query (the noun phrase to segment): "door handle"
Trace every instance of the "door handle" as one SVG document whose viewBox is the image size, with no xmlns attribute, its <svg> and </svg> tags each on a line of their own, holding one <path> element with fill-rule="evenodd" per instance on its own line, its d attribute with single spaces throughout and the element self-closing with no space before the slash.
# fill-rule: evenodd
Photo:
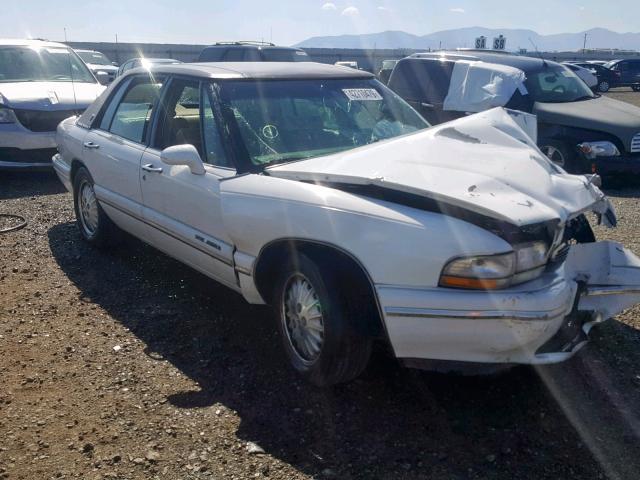
<svg viewBox="0 0 640 480">
<path fill-rule="evenodd" d="M 147 172 L 158 173 L 162 173 L 163 171 L 164 170 L 160 167 L 154 167 L 154 165 L 152 164 L 146 164 L 141 167 L 142 169 L 143 170 Z"/>
<path fill-rule="evenodd" d="M 84 142 L 84 144 L 83 144 L 85 148 L 93 149 L 97 149 L 101 146 L 93 142 L 89 141 L 88 142 Z"/>
</svg>

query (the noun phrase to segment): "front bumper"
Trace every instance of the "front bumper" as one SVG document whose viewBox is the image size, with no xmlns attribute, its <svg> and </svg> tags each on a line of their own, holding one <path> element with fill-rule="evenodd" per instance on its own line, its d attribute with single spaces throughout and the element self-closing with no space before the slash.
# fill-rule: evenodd
<svg viewBox="0 0 640 480">
<path fill-rule="evenodd" d="M 446 360 L 485 363 L 549 363 L 562 361 L 568 356 L 564 353 L 537 355 L 536 352 L 560 330 L 566 317 L 571 313 L 577 291 L 577 283 L 565 281 L 561 274 L 556 273 L 537 280 L 525 290 L 516 288 L 491 292 L 468 291 L 438 288 L 428 289 L 406 289 L 390 286 L 381 286 L 376 289 L 383 309 L 387 331 L 396 356 L 400 358 Z"/>
<path fill-rule="evenodd" d="M 640 175 L 640 154 L 626 154 L 616 157 L 598 157 L 594 160 L 585 160 L 586 162 L 590 162 L 592 173 L 596 173 L 602 176 L 627 175 Z"/>
<path fill-rule="evenodd" d="M 30 170 L 51 169 L 52 164 L 51 159 L 56 152 L 55 131 L 47 132 L 33 132 L 16 123 L 17 124 L 4 124 L 0 125 L 0 169 L 7 170 Z"/>
<path fill-rule="evenodd" d="M 440 288 L 412 288 L 384 285 L 376 286 L 389 340 L 397 358 L 417 360 L 423 359 L 486 363 L 544 364 L 561 362 L 571 357 L 586 343 L 588 333 L 594 325 L 614 316 L 624 309 L 640 302 L 640 259 L 618 244 L 610 242 L 574 245 L 565 264 L 532 282 L 501 291 L 475 291 Z"/>
</svg>

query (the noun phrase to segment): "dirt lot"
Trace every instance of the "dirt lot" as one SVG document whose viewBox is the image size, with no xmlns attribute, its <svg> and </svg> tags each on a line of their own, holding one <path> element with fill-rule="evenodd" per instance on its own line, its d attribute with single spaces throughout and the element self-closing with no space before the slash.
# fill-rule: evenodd
<svg viewBox="0 0 640 480">
<path fill-rule="evenodd" d="M 0 478 L 19 479 L 79 478 L 86 479 L 196 478 L 351 479 L 637 479 L 640 475 L 640 308 L 635 308 L 594 330 L 591 344 L 568 363 L 548 368 L 520 368 L 492 377 L 468 378 L 405 370 L 381 352 L 362 378 L 350 384 L 324 391 L 301 383 L 285 364 L 269 309 L 248 306 L 239 296 L 133 239 L 111 252 L 94 251 L 81 241 L 73 223 L 72 200 L 52 174 L 0 174 L 0 212 L 25 214 L 29 227 L 0 238 Z M 615 238 L 640 254 L 640 189 L 609 191 L 618 212 L 620 227 L 612 232 L 597 228 L 599 238 Z M 640 94 L 620 92 L 612 94 L 627 99 Z"/>
</svg>

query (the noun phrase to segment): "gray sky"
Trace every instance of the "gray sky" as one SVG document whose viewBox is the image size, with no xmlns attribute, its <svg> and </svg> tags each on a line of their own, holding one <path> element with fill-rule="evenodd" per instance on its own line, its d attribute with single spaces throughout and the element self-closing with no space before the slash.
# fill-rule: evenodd
<svg viewBox="0 0 640 480">
<path fill-rule="evenodd" d="M 69 41 L 114 41 L 116 32 L 121 42 L 211 43 L 222 40 L 271 40 L 284 46 L 315 36 L 377 32 L 387 30 L 400 30 L 420 35 L 446 29 L 473 26 L 493 28 L 528 28 L 542 34 L 576 32 L 595 27 L 608 28 L 619 32 L 640 31 L 640 2 L 631 0 L 614 0 L 607 2 L 592 0 L 484 0 L 480 1 L 382 0 L 323 1 L 307 0 L 158 0 L 150 1 L 128 0 L 4 0 L 2 7 L 2 37 L 39 37 L 63 41 L 65 26 Z"/>
</svg>

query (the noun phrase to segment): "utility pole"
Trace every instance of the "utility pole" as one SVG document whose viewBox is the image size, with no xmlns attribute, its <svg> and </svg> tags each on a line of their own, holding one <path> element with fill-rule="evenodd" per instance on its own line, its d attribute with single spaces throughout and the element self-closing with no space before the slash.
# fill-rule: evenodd
<svg viewBox="0 0 640 480">
<path fill-rule="evenodd" d="M 587 39 L 588 34 L 586 32 L 584 35 L 583 49 L 583 53 L 587 52 L 586 51 L 586 47 Z"/>
<path fill-rule="evenodd" d="M 67 41 L 67 34 L 66 27 L 63 27 L 64 33 L 64 38 L 66 44 Z"/>
</svg>

